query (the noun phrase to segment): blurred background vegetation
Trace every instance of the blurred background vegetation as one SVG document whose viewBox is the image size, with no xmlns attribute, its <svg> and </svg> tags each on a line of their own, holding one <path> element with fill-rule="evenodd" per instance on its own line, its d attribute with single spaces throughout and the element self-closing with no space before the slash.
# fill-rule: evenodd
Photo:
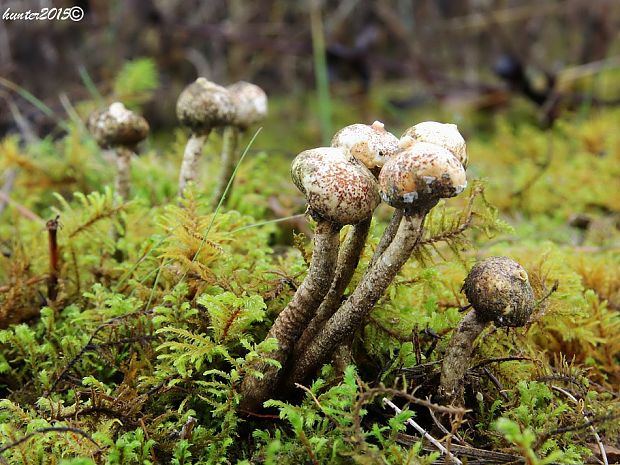
<svg viewBox="0 0 620 465">
<path fill-rule="evenodd" d="M 303 1 L 263 0 L 254 2 L 231 0 L 21 1 L 2 0 L 2 11 L 79 6 L 85 11 L 82 21 L 0 21 L 0 94 L 3 110 L 0 114 L 0 135 L 20 131 L 18 120 L 25 119 L 39 137 L 53 132 L 58 120 L 67 116 L 67 105 L 99 100 L 100 95 L 140 104 L 156 135 L 177 126 L 174 110 L 176 98 L 187 83 L 202 75 L 223 85 L 243 79 L 261 85 L 271 97 L 271 116 L 262 139 L 270 142 L 270 149 L 296 153 L 309 141 L 327 140 L 338 127 L 356 121 L 383 120 L 390 128 L 403 129 L 411 124 L 411 112 L 453 120 L 467 133 L 493 128 L 494 115 L 519 108 L 519 116 L 547 127 L 565 111 L 578 111 L 585 106 L 608 106 L 620 100 L 618 80 L 620 61 L 620 4 L 614 0 L 383 0 Z M 127 78 L 134 81 L 118 86 L 119 74 L 128 61 L 149 58 Z M 27 90 L 54 112 L 43 111 L 22 95 Z M 137 86 L 152 91 L 129 97 L 123 91 Z M 325 73 L 330 88 L 322 89 L 320 84 Z"/>
<path fill-rule="evenodd" d="M 305 148 L 327 144 L 338 128 L 348 124 L 381 120 L 396 136 L 419 120 L 455 121 L 470 145 L 472 177 L 488 178 L 490 201 L 519 223 L 549 239 L 581 243 L 583 231 L 605 219 L 595 236 L 602 238 L 617 230 L 620 189 L 617 180 L 620 153 L 617 133 L 620 96 L 620 5 L 617 0 L 474 0 L 300 1 L 264 0 L 253 2 L 236 0 L 184 1 L 173 0 L 81 1 L 4 1 L 0 10 L 18 12 L 33 9 L 79 6 L 85 12 L 82 21 L 0 21 L 0 137 L 10 136 L 0 148 L 0 168 L 5 171 L 3 192 L 28 192 L 22 203 L 47 218 L 54 190 L 68 199 L 73 192 L 98 190 L 111 181 L 113 169 L 93 143 L 83 123 L 92 111 L 117 100 L 144 114 L 152 127 L 151 137 L 142 145 L 136 191 L 154 204 L 163 204 L 175 196 L 175 178 L 185 137 L 175 115 L 175 102 L 183 87 L 200 75 L 223 85 L 244 79 L 262 86 L 269 95 L 270 113 L 237 178 L 241 188 L 233 194 L 231 207 L 258 218 L 287 216 L 302 210 L 303 202 L 289 182 L 287 172 L 291 158 Z M 211 164 L 217 163 L 220 141 L 216 134 L 206 151 Z M 202 173 L 209 196 L 211 165 Z M 266 184 L 258 167 L 277 176 Z M 526 224 L 518 218 L 543 213 Z M 253 206 L 247 210 L 238 200 L 242 196 Z M 249 141 L 254 131 L 249 131 L 242 145 Z M 0 212 L 7 200 L 0 199 Z"/>
</svg>

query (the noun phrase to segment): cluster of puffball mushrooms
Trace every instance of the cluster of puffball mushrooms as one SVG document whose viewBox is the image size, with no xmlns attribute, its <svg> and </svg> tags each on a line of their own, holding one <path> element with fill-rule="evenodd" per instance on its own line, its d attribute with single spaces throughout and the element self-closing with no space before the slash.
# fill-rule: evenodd
<svg viewBox="0 0 620 465">
<path fill-rule="evenodd" d="M 199 169 L 199 160 L 209 135 L 214 128 L 223 127 L 222 162 L 214 196 L 215 206 L 221 200 L 233 174 L 238 158 L 238 145 L 240 137 L 247 129 L 263 120 L 267 114 L 267 96 L 259 86 L 244 81 L 236 82 L 226 88 L 200 77 L 184 89 L 178 98 L 176 111 L 179 122 L 190 129 L 191 133 L 185 149 L 179 177 L 179 195 L 182 196 L 189 182 L 196 182 Z M 101 148 L 113 148 L 116 153 L 117 167 L 116 192 L 123 199 L 128 199 L 130 184 L 130 161 L 136 145 L 148 135 L 149 125 L 143 117 L 129 110 L 121 102 L 114 102 L 106 109 L 93 113 L 88 122 L 89 130 Z"/>
<path fill-rule="evenodd" d="M 266 337 L 278 339 L 278 348 L 256 360 L 241 383 L 242 409 L 255 409 L 268 399 L 291 391 L 294 385 L 305 381 L 323 364 L 329 362 L 337 348 L 345 344 L 359 327 L 411 255 L 422 236 L 425 217 L 440 199 L 454 197 L 466 188 L 467 151 L 465 142 L 455 125 L 428 121 L 411 126 L 399 140 L 378 121 L 371 125 L 354 124 L 337 131 L 330 146 L 303 151 L 293 161 L 291 171 L 293 182 L 307 199 L 309 215 L 316 221 L 313 254 L 306 277 L 285 309 L 278 315 Z M 474 341 L 489 323 L 502 327 L 524 326 L 534 309 L 534 296 L 525 269 L 507 257 L 492 257 L 475 265 L 464 282 L 463 289 L 472 309 L 463 319 L 455 331 L 444 355 L 437 399 L 445 403 L 463 405 L 465 375 L 474 349 Z M 177 102 L 177 115 L 182 124 L 190 128 L 191 134 L 185 150 L 179 178 L 179 196 L 196 177 L 198 161 L 210 132 L 216 127 L 224 127 L 222 166 L 215 197 L 216 204 L 221 199 L 233 173 L 240 134 L 265 117 L 267 110 L 267 97 L 259 87 L 243 81 L 224 88 L 201 77 L 183 90 Z M 89 128 L 101 147 L 116 149 L 117 169 L 116 193 L 125 200 L 129 195 L 129 162 L 136 146 L 150 131 L 147 121 L 117 102 L 105 110 L 94 113 L 89 120 Z M 382 201 L 393 207 L 394 213 L 359 283 L 343 303 L 343 295 L 358 265 L 369 231 L 374 210 Z M 340 229 L 351 224 L 344 241 L 340 244 Z"/>
<path fill-rule="evenodd" d="M 465 141 L 455 125 L 428 121 L 407 129 L 400 139 L 387 131 L 382 123 L 356 124 L 343 128 L 333 137 L 331 146 L 307 150 L 299 154 L 292 163 L 291 173 L 293 181 L 307 199 L 309 215 L 316 221 L 313 254 L 306 277 L 285 309 L 278 315 L 266 337 L 277 338 L 278 348 L 264 356 L 279 362 L 281 369 L 261 358 L 255 361 L 253 368 L 263 376 L 246 375 L 241 384 L 242 408 L 255 409 L 270 397 L 286 395 L 298 383 L 303 383 L 323 364 L 330 361 L 338 347 L 346 343 L 378 301 L 412 253 L 422 236 L 424 219 L 429 211 L 442 199 L 456 196 L 466 188 L 467 153 Z M 533 308 L 533 295 L 526 272 L 519 264 L 505 257 L 493 257 L 474 266 L 464 285 L 465 293 L 474 310 L 467 315 L 455 332 L 446 352 L 437 398 L 443 402 L 458 405 L 463 403 L 463 385 L 469 359 L 473 353 L 474 341 L 491 320 L 498 326 L 519 326 L 526 323 Z M 359 283 L 343 303 L 342 298 L 358 264 L 369 230 L 373 212 L 382 201 L 393 207 L 395 211 Z M 346 225 L 352 225 L 341 245 L 340 231 Z"/>
</svg>

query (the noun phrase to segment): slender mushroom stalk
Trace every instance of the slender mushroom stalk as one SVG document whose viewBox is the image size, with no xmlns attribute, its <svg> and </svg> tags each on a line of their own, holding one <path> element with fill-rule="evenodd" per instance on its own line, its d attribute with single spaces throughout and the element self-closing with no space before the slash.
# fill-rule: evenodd
<svg viewBox="0 0 620 465">
<path fill-rule="evenodd" d="M 303 350 L 337 309 L 341 303 L 341 299 L 357 267 L 366 242 L 372 218 L 369 218 L 352 226 L 349 231 L 340 250 L 334 279 L 328 292 L 320 306 L 315 317 L 311 321 L 296 344 L 297 350 Z M 360 124 L 355 124 L 345 127 L 336 133 L 332 139 L 331 146 L 343 148 L 348 154 L 361 162 L 373 173 L 377 175 L 387 159 L 395 154 L 399 147 L 399 142 L 396 136 L 385 130 L 384 124 L 376 120 L 372 125 Z"/>
<path fill-rule="evenodd" d="M 182 125 L 190 127 L 191 135 L 186 146 L 179 176 L 179 195 L 182 196 L 188 183 L 196 180 L 198 168 L 198 162 L 205 144 L 212 129 L 219 126 L 224 126 L 230 123 L 234 117 L 235 109 L 227 89 L 201 77 L 186 87 L 179 96 L 176 107 L 177 116 Z"/>
<path fill-rule="evenodd" d="M 418 143 L 409 146 L 389 159 L 383 167 L 379 176 L 379 181 L 382 199 L 389 204 L 403 211 L 403 216 L 393 240 L 377 260 L 374 266 L 367 269 L 359 284 L 349 298 L 334 314 L 296 360 L 288 380 L 290 388 L 295 382 L 302 382 L 322 364 L 327 362 L 335 347 L 356 330 L 370 311 L 381 297 L 391 282 L 408 259 L 420 238 L 424 219 L 428 211 L 442 198 L 452 197 L 463 191 L 466 186 L 466 175 L 463 165 L 447 150 L 434 144 Z"/>
<path fill-rule="evenodd" d="M 240 136 L 250 127 L 262 121 L 267 116 L 268 106 L 266 93 L 258 86 L 244 81 L 240 81 L 227 87 L 231 98 L 236 110 L 232 122 L 224 128 L 223 141 L 220 172 L 213 201 L 214 208 L 222 199 L 222 205 L 227 200 L 223 197 L 238 160 L 238 148 Z M 232 189 L 232 184 L 227 194 L 229 199 Z"/>
<path fill-rule="evenodd" d="M 113 148 L 116 156 L 117 172 L 115 184 L 116 193 L 124 200 L 129 199 L 130 185 L 130 163 L 136 145 L 146 137 L 149 131 L 149 125 L 143 117 L 129 110 L 121 102 L 114 102 L 107 109 L 93 113 L 88 120 L 88 126 L 91 133 L 101 148 Z"/>
<path fill-rule="evenodd" d="M 294 183 L 306 197 L 310 213 L 317 223 L 314 239 L 314 250 L 307 275 L 290 302 L 276 319 L 266 337 L 278 339 L 278 349 L 264 356 L 278 361 L 284 367 L 292 351 L 294 344 L 316 311 L 329 289 L 334 277 L 339 247 L 339 232 L 342 225 L 359 223 L 368 219 L 380 201 L 376 179 L 363 165 L 348 156 L 340 148 L 317 148 L 300 153 L 293 162 L 291 172 Z M 241 386 L 242 399 L 241 408 L 254 409 L 275 392 L 281 373 L 273 366 L 258 361 L 256 369 L 265 375 L 261 379 L 246 375 Z"/>
<path fill-rule="evenodd" d="M 396 208 L 387 226 L 382 235 L 373 255 L 369 264 L 369 267 L 372 267 L 380 257 L 388 246 L 392 241 L 397 231 L 403 216 L 403 210 Z"/>
<path fill-rule="evenodd" d="M 443 360 L 440 382 L 439 397 L 442 402 L 459 406 L 464 406 L 464 395 L 465 373 L 469 366 L 474 349 L 474 342 L 486 326 L 492 322 L 499 327 L 521 327 L 528 321 L 535 305 L 534 294 L 529 282 L 527 273 L 521 265 L 508 257 L 491 257 L 474 265 L 464 282 L 463 289 L 473 309 L 462 320 L 456 329 L 450 341 Z"/>
</svg>

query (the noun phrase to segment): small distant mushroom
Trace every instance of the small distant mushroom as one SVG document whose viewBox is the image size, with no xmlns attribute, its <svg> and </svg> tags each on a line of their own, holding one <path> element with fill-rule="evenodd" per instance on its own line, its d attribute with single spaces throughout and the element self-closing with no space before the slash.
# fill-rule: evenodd
<svg viewBox="0 0 620 465">
<path fill-rule="evenodd" d="M 135 146 L 147 136 L 149 131 L 149 125 L 143 117 L 129 110 L 121 102 L 114 102 L 106 109 L 95 112 L 89 117 L 88 128 L 100 147 L 114 149 L 116 155 L 117 171 L 115 190 L 124 201 L 129 197 L 130 185 L 130 167 L 131 157 L 135 150 Z"/>
<path fill-rule="evenodd" d="M 187 86 L 181 93 L 177 101 L 176 110 L 179 121 L 184 125 L 190 128 L 191 134 L 186 146 L 179 177 L 179 195 L 182 196 L 189 181 L 194 182 L 197 176 L 198 162 L 207 139 L 213 128 L 228 125 L 233 119 L 235 115 L 235 107 L 227 89 L 201 77 L 194 82 Z"/>
<path fill-rule="evenodd" d="M 236 110 L 232 122 L 224 128 L 220 175 L 213 200 L 215 206 L 220 202 L 235 168 L 238 158 L 238 145 L 240 137 L 247 129 L 263 120 L 267 114 L 268 108 L 267 95 L 259 86 L 245 81 L 240 81 L 226 87 Z M 229 199 L 232 189 L 232 184 L 227 194 Z M 227 200 L 223 199 L 222 204 Z"/>
<path fill-rule="evenodd" d="M 366 242 L 372 218 L 368 217 L 367 219 L 356 224 L 351 227 L 341 247 L 336 268 L 335 277 L 328 292 L 315 315 L 296 344 L 300 349 L 305 347 L 337 309 L 340 303 L 343 294 L 351 279 L 358 264 Z M 399 149 L 399 142 L 398 138 L 386 130 L 383 123 L 376 121 L 370 125 L 364 124 L 355 124 L 344 127 L 335 134 L 331 143 L 331 147 L 339 147 L 345 150 L 348 154 L 361 162 L 376 176 L 387 159 L 395 154 Z"/>
<path fill-rule="evenodd" d="M 339 248 L 339 231 L 343 225 L 359 223 L 369 218 L 380 201 L 376 179 L 365 166 L 350 157 L 340 148 L 325 147 L 303 151 L 293 161 L 291 172 L 294 183 L 306 197 L 309 213 L 317 222 L 314 239 L 314 250 L 307 275 L 290 302 L 276 319 L 267 336 L 278 339 L 278 349 L 265 356 L 279 361 L 284 367 L 297 340 L 314 314 L 328 291 L 333 280 Z M 268 398 L 275 388 L 281 375 L 274 367 L 263 364 L 257 369 L 264 374 L 262 380 L 249 375 L 244 378 L 241 389 L 243 395 L 242 408 L 252 409 Z"/>
<path fill-rule="evenodd" d="M 450 341 L 443 359 L 439 392 L 439 398 L 443 402 L 459 406 L 464 405 L 464 380 L 474 348 L 474 342 L 486 326 L 492 322 L 498 327 L 517 327 L 525 325 L 529 319 L 535 306 L 534 295 L 525 269 L 518 262 L 506 257 L 490 257 L 474 265 L 464 282 L 463 289 L 473 309 L 461 320 Z"/>
<path fill-rule="evenodd" d="M 464 167 L 449 151 L 437 145 L 425 143 L 417 143 L 407 147 L 386 161 L 379 176 L 380 191 L 383 200 L 398 209 L 402 209 L 403 216 L 394 238 L 374 264 L 368 268 L 355 290 L 343 305 L 338 309 L 308 346 L 304 348 L 289 377 L 289 387 L 295 382 L 303 382 L 307 376 L 328 360 L 335 347 L 356 330 L 368 313 L 382 296 L 391 282 L 410 256 L 421 236 L 424 219 L 428 211 L 442 198 L 452 197 L 463 191 L 466 185 L 466 176 Z"/>
<path fill-rule="evenodd" d="M 407 129 L 401 138 L 406 137 L 410 137 L 417 142 L 421 142 L 432 143 L 443 147 L 449 150 L 467 169 L 468 160 L 466 143 L 455 124 L 449 123 L 443 123 L 432 121 L 425 121 L 417 124 Z"/>
</svg>

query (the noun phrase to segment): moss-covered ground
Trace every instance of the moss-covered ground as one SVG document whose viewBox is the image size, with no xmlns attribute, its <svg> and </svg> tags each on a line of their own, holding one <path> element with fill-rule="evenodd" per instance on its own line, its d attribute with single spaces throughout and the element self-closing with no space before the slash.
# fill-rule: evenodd
<svg viewBox="0 0 620 465">
<path fill-rule="evenodd" d="M 322 144 L 311 97 L 272 101 L 271 115 L 241 161 L 228 205 L 215 211 L 210 206 L 218 170 L 219 136 L 215 133 L 205 149 L 200 182 L 179 206 L 176 196 L 177 175 L 187 134 L 180 129 L 151 137 L 132 164 L 132 200 L 120 204 L 112 194 L 114 166 L 109 155 L 98 148 L 77 118 L 62 120 L 56 134 L 25 144 L 17 135 L 0 140 L 0 171 L 17 173 L 8 204 L 0 217 L 0 404 L 0 462 L 12 464 L 255 464 L 440 463 L 445 458 L 403 422 L 411 416 L 440 440 L 444 437 L 426 410 L 386 387 L 425 398 L 436 393 L 442 354 L 467 302 L 459 288 L 475 260 L 492 255 L 507 255 L 525 266 L 540 303 L 527 327 L 507 331 L 489 327 L 478 340 L 466 381 L 467 416 L 451 431 L 457 454 L 470 463 L 601 463 L 603 446 L 610 463 L 619 459 L 620 398 L 620 111 L 589 109 L 562 117 L 551 130 L 540 130 L 523 107 L 497 116 L 442 110 L 397 111 L 375 95 L 364 109 L 334 101 L 334 129 L 378 114 L 394 134 L 423 119 L 457 122 L 468 142 L 470 188 L 461 196 L 438 205 L 427 222 L 427 238 L 353 338 L 353 364 L 342 371 L 327 365 L 295 402 L 272 401 L 260 414 L 238 411 L 239 383 L 275 317 L 291 297 L 307 269 L 311 226 L 303 216 L 305 202 L 290 180 L 288 170 L 294 153 Z M 58 284 L 51 283 L 47 220 L 58 219 Z M 377 211 L 360 270 L 369 258 L 392 211 L 384 205 Z M 405 410 L 398 415 L 380 401 L 388 397 Z M 241 145 L 245 147 L 255 133 L 251 129 Z"/>
</svg>

